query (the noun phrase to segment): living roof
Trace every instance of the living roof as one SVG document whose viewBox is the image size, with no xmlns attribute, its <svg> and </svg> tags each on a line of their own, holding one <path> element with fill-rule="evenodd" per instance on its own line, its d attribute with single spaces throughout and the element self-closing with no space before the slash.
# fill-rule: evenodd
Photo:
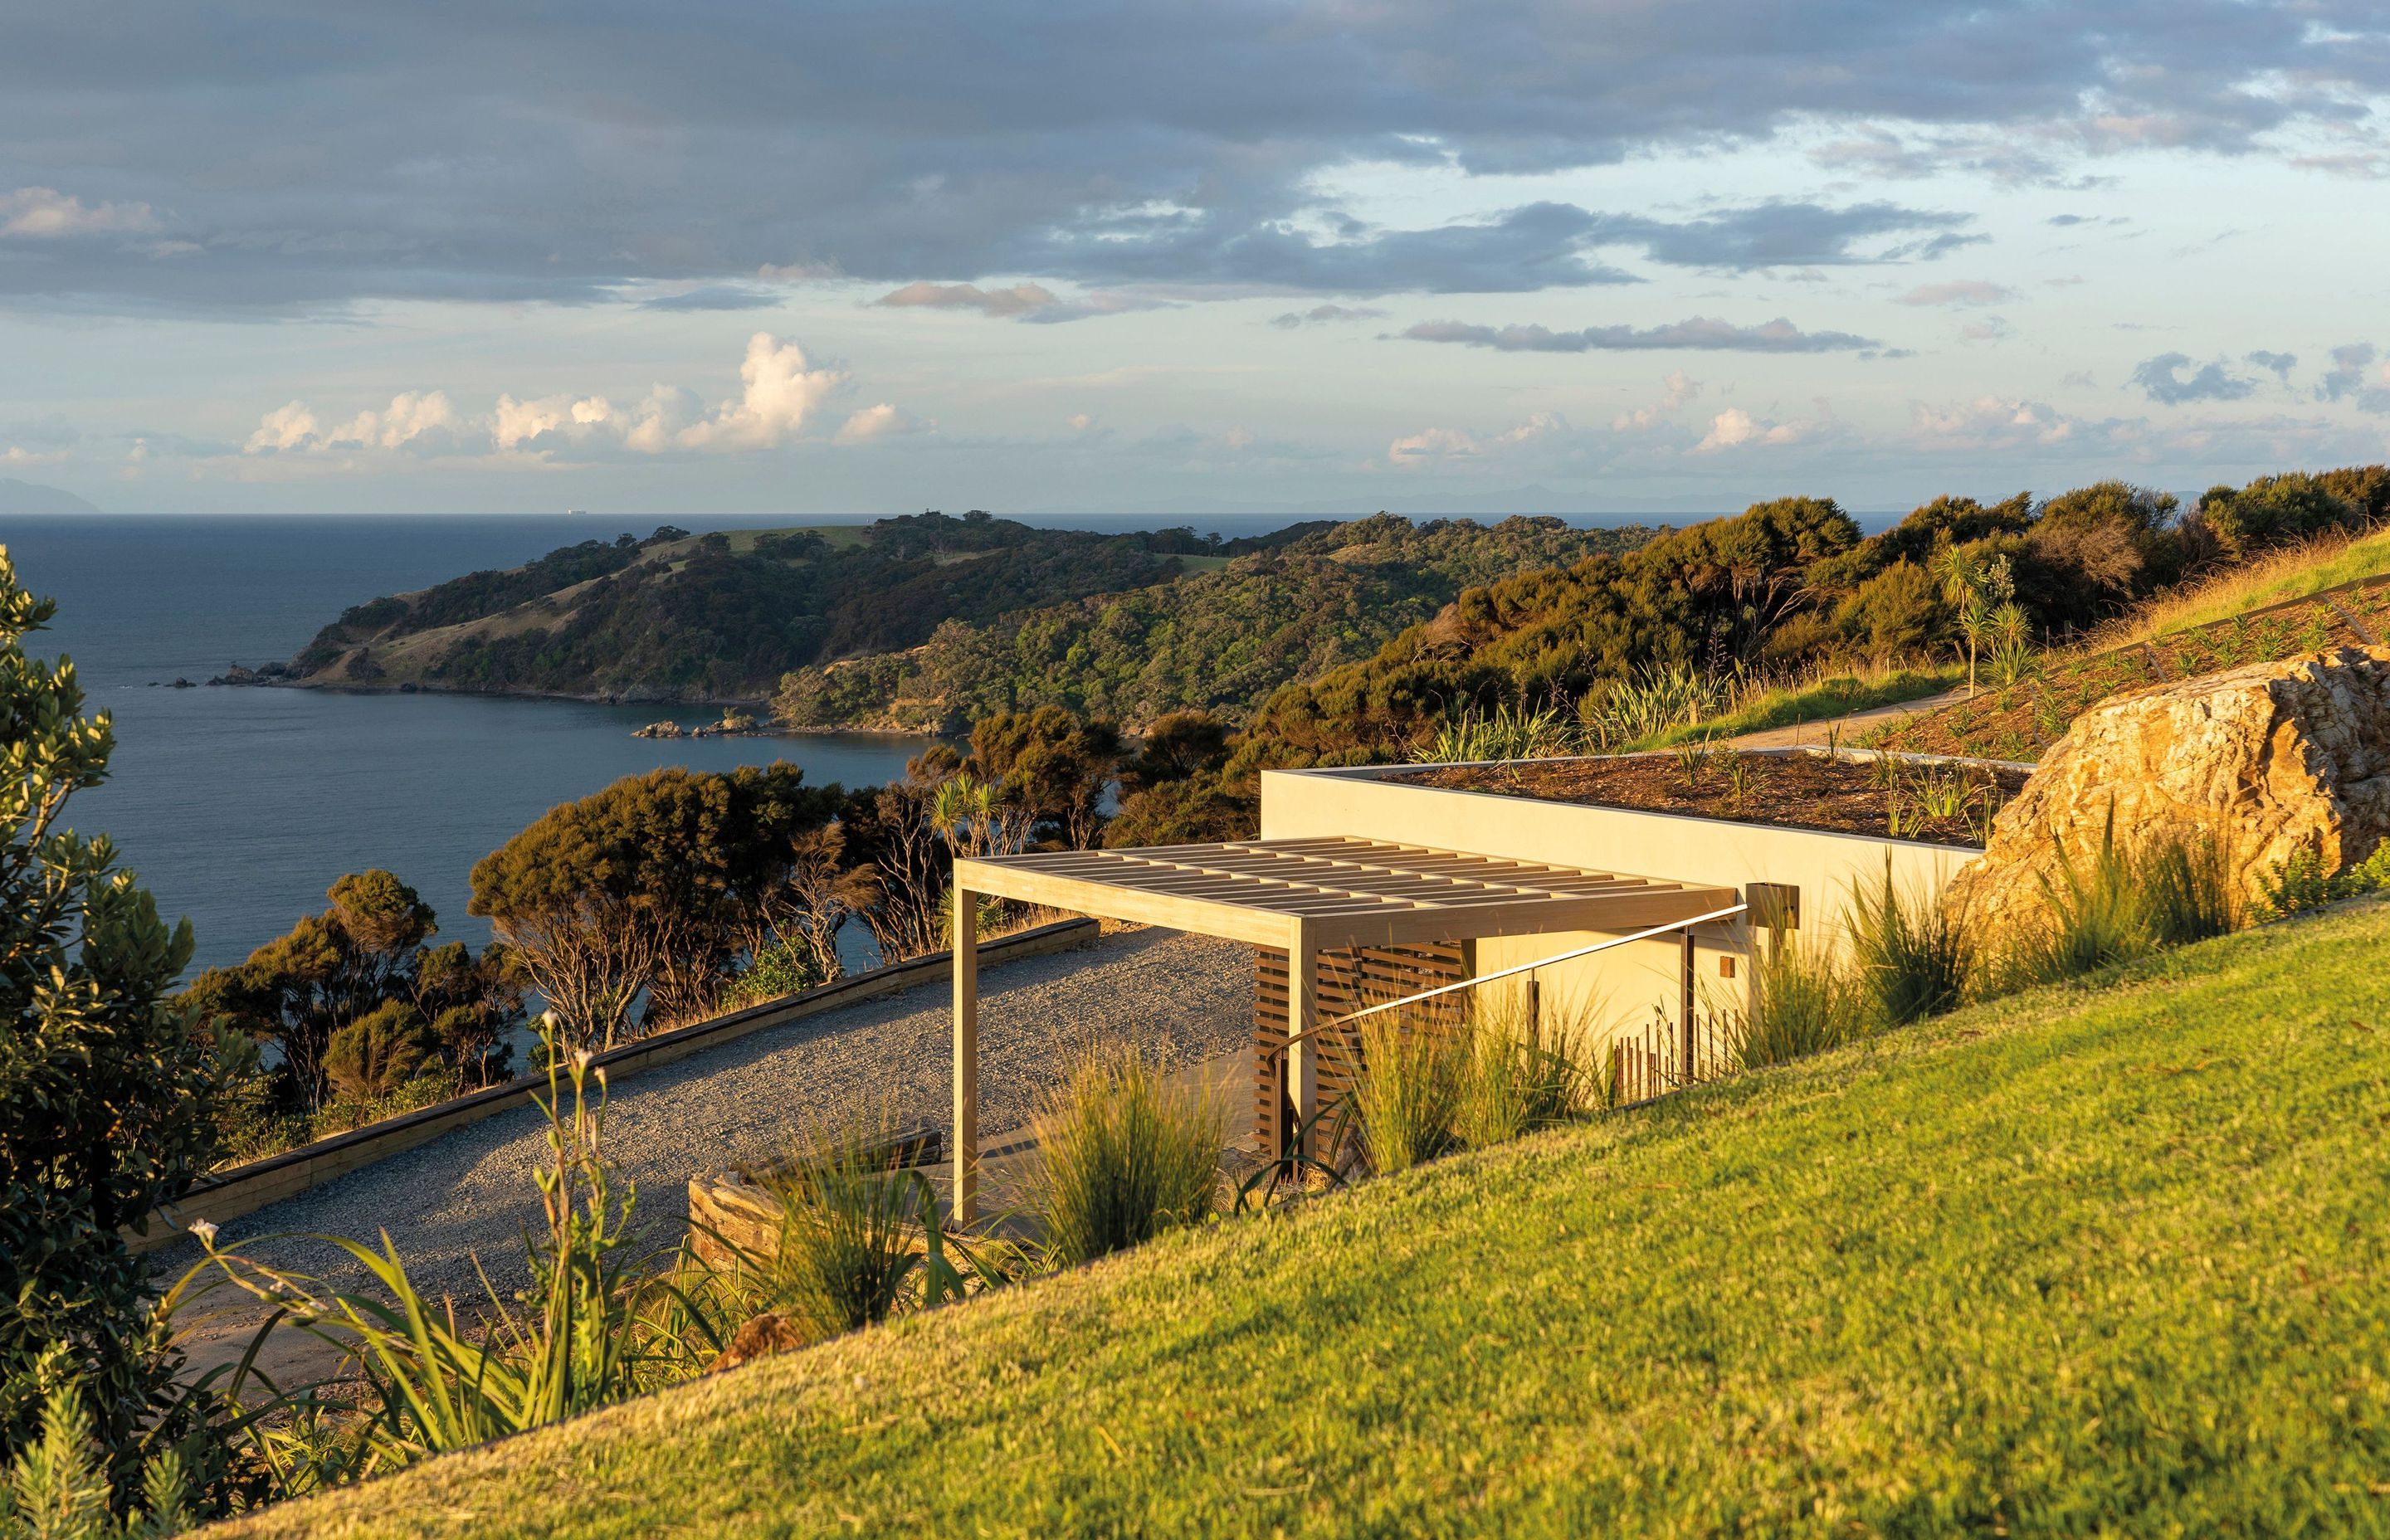
<svg viewBox="0 0 2390 1540">
<path fill-rule="evenodd" d="M 1735 890 L 1356 838 L 1320 837 L 1080 852 L 1073 851 L 957 860 L 954 880 L 959 890 L 1271 946 L 1320 950 L 1574 930 L 1630 930 L 1699 918 L 1739 902 Z"/>
</svg>

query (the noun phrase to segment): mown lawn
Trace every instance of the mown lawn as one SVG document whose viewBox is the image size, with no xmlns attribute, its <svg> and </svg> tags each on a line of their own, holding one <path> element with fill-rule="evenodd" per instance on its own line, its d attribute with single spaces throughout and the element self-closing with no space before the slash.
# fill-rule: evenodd
<svg viewBox="0 0 2390 1540">
<path fill-rule="evenodd" d="M 778 1535 L 1856 1534 L 2331 1534 L 2390 1532 L 2390 905 L 2374 905 L 2202 945 L 2089 989 L 2046 992 L 1489 1155 L 1451 1161 L 1266 1220 L 1224 1226 L 970 1306 L 910 1320 L 249 1521 L 247 1534 Z"/>
</svg>

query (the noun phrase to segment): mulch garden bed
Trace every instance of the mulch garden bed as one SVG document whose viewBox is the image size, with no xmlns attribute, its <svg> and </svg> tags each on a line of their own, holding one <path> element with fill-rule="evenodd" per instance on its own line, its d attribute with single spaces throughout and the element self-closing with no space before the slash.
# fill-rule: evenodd
<svg viewBox="0 0 2390 1540">
<path fill-rule="evenodd" d="M 1671 813 L 1729 820 L 1969 846 L 1983 844 L 1991 817 L 2024 783 L 2023 770 L 1837 759 L 1818 751 L 1779 755 L 1714 750 L 1503 764 L 1426 767 L 1387 777 L 1399 782 L 1567 802 Z"/>
<path fill-rule="evenodd" d="M 2374 636 L 2390 639 L 2390 582 L 2366 585 L 2154 638 L 2149 642 L 2069 661 L 2007 687 L 1985 687 L 1977 696 L 1928 713 L 1909 716 L 1863 742 L 1897 751 L 2019 760 L 2034 760 L 2062 737 L 2076 716 L 2097 702 L 2123 690 L 2196 676 L 2261 661 L 2276 661 L 2332 648 L 2368 645 L 2368 638 L 2348 622 L 2352 615 Z"/>
</svg>

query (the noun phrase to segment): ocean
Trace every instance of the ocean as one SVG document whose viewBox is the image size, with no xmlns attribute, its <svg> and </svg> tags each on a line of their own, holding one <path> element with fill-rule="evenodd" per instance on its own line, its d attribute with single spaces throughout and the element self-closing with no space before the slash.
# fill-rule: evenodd
<svg viewBox="0 0 2390 1540">
<path fill-rule="evenodd" d="M 72 802 L 68 821 L 83 834 L 107 833 L 170 918 L 188 916 L 197 932 L 196 968 L 232 964 L 325 904 L 325 890 L 343 873 L 380 866 L 414 886 L 438 915 L 441 937 L 485 944 L 490 928 L 467 913 L 470 866 L 550 807 L 662 764 L 711 771 L 787 759 L 816 783 L 877 784 L 897 776 L 923 739 L 874 734 L 659 740 L 634 738 L 632 729 L 669 713 L 694 724 L 704 711 L 431 693 L 384 694 L 203 686 L 232 664 L 288 660 L 346 607 L 482 569 L 508 567 L 582 539 L 649 533 L 649 524 L 605 517 L 107 517 L 0 518 L 0 533 L 27 587 L 59 603 L 53 627 L 26 640 L 33 657 L 71 656 L 92 710 L 112 712 L 118 741 L 109 782 Z M 1235 515 L 1214 518 L 1049 518 L 1038 524 L 1111 531 L 1185 523 L 1234 537 L 1284 527 L 1291 517 Z M 690 528 L 769 527 L 787 518 L 687 518 Z"/>
<path fill-rule="evenodd" d="M 437 913 L 441 937 L 485 944 L 490 928 L 467 913 L 470 866 L 550 807 L 662 764 L 713 770 L 784 759 L 803 766 L 809 781 L 876 784 L 896 776 L 922 739 L 872 735 L 658 740 L 633 738 L 632 729 L 671 712 L 663 708 L 471 696 L 204 687 L 231 663 L 287 660 L 349 605 L 486 568 L 511 566 L 577 539 L 617 534 L 617 521 L 563 518 L 109 518 L 0 519 L 0 535 L 28 588 L 58 601 L 57 622 L 25 644 L 34 657 L 71 656 L 92 710 L 112 712 L 118 742 L 108 783 L 73 800 L 68 820 L 80 833 L 107 833 L 169 917 L 188 916 L 197 934 L 195 968 L 234 963 L 325 904 L 325 890 L 343 873 L 381 866 L 416 888 Z M 709 713 L 686 707 L 676 714 L 694 724 Z"/>
</svg>

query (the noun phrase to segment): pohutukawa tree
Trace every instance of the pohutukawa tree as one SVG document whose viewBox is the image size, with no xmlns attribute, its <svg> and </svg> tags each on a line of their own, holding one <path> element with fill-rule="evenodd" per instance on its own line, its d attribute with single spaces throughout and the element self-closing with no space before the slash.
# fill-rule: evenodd
<svg viewBox="0 0 2390 1540">
<path fill-rule="evenodd" d="M 707 1014 L 737 966 L 772 937 L 825 929 L 818 905 L 850 906 L 861 892 L 823 867 L 840 850 L 819 838 L 845 799 L 839 787 L 805 788 L 798 767 L 777 764 L 711 775 L 673 767 L 619 780 L 598 793 L 552 810 L 474 867 L 472 913 L 489 917 L 574 1044 L 608 1047 L 631 1032 L 633 1011 L 646 995 L 642 1024 L 677 1023 Z"/>
<path fill-rule="evenodd" d="M 200 1402 L 172 1392 L 176 1364 L 146 1269 L 127 1253 L 120 1231 L 182 1192 L 210 1159 L 215 1047 L 168 998 L 194 947 L 187 922 L 169 928 L 105 838 L 81 838 L 61 822 L 71 796 L 104 780 L 114 738 L 107 713 L 86 717 L 71 662 L 29 659 L 22 641 L 50 620 L 55 607 L 26 593 L 0 547 L 0 1458 L 12 1457 L 37 1435 L 45 1399 L 62 1385 L 78 1385 L 121 1507 L 132 1496 L 144 1453 L 203 1432 Z"/>
</svg>

